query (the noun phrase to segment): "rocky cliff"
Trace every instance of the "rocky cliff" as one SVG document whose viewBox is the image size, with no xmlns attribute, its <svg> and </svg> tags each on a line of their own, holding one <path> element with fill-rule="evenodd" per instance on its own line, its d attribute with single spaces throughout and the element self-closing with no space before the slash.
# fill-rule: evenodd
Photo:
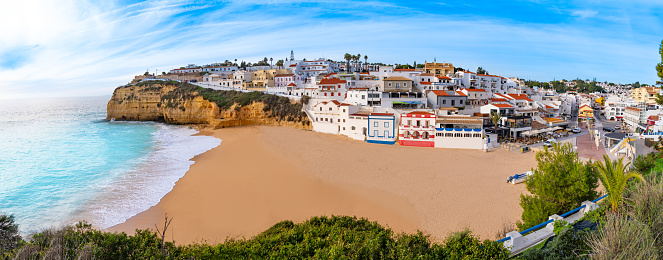
<svg viewBox="0 0 663 260">
<path fill-rule="evenodd" d="M 286 126 L 304 129 L 311 129 L 311 124 L 303 112 L 297 110 L 301 110 L 301 104 L 290 102 L 286 98 L 257 93 L 249 93 L 217 91 L 199 88 L 185 83 L 152 82 L 120 87 L 116 88 L 107 106 L 107 120 L 126 121 L 155 121 L 173 124 L 190 124 L 205 125 L 217 128 L 250 125 L 271 125 Z"/>
</svg>

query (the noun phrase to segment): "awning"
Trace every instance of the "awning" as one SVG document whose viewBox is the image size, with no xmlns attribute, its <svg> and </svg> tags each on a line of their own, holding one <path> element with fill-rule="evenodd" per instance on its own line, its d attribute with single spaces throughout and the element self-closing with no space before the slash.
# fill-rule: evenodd
<svg viewBox="0 0 663 260">
<path fill-rule="evenodd" d="M 405 102 L 400 101 L 392 101 L 392 104 L 405 105 L 410 104 Z"/>
</svg>

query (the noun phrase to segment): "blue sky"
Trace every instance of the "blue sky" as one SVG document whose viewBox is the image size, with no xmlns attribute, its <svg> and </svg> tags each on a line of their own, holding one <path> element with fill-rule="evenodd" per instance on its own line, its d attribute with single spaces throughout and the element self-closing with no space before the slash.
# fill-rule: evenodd
<svg viewBox="0 0 663 260">
<path fill-rule="evenodd" d="M 437 59 L 474 71 L 480 65 L 492 74 L 545 81 L 556 79 L 596 79 L 602 81 L 628 83 L 638 81 L 651 84 L 657 80 L 654 67 L 659 61 L 658 47 L 663 37 L 663 1 L 369 1 L 219 1 L 169 0 L 157 1 L 59 0 L 24 0 L 3 3 L 0 14 L 0 98 L 110 95 L 115 87 L 126 83 L 147 69 L 163 71 L 191 63 L 203 64 L 236 59 L 254 62 L 265 57 L 284 60 L 294 49 L 296 58 L 328 58 L 341 61 L 344 53 L 368 55 L 369 62 L 408 63 Z"/>
</svg>

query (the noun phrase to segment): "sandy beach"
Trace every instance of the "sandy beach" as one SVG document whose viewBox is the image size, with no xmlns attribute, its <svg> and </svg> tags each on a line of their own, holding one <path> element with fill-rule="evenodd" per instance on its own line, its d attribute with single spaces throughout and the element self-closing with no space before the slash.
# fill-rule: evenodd
<svg viewBox="0 0 663 260">
<path fill-rule="evenodd" d="M 353 215 L 370 219 L 392 228 L 396 231 L 414 232 L 420 230 L 431 235 L 436 240 L 440 240 L 450 233 L 467 227 L 482 238 L 493 238 L 504 222 L 516 222 L 520 217 L 519 195 L 526 190 L 524 185 L 513 185 L 504 183 L 507 176 L 526 171 L 536 166 L 533 152 L 522 154 L 501 149 L 487 153 L 472 150 L 425 148 L 369 144 L 345 137 L 281 127 L 263 126 L 204 130 L 199 133 L 223 139 L 221 145 L 194 158 L 195 163 L 186 174 L 157 205 L 108 230 L 132 233 L 137 228 L 154 228 L 155 224 L 162 224 L 165 213 L 174 218 L 166 236 L 180 244 L 204 241 L 211 243 L 223 242 L 227 238 L 250 237 L 283 220 L 303 221 L 313 216 L 326 215 Z"/>
</svg>

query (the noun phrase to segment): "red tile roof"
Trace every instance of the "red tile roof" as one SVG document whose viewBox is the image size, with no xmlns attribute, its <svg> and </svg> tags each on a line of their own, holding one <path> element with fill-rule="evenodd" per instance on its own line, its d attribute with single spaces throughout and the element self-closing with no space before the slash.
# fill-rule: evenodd
<svg viewBox="0 0 663 260">
<path fill-rule="evenodd" d="M 292 64 L 288 67 L 296 67 L 298 65 L 294 64 Z"/>
<path fill-rule="evenodd" d="M 450 77 L 442 76 L 436 76 L 436 78 L 441 79 L 452 79 Z"/>
<path fill-rule="evenodd" d="M 498 98 L 491 98 L 490 101 L 493 102 L 507 102 L 507 101 L 506 99 Z"/>
<path fill-rule="evenodd" d="M 420 82 L 421 85 L 431 85 L 431 82 L 422 82 L 424 81 Z"/>
<path fill-rule="evenodd" d="M 320 85 L 330 85 L 341 84 L 345 84 L 346 82 L 345 80 L 341 80 L 336 78 L 327 79 L 329 78 L 324 78 L 317 84 Z"/>
<path fill-rule="evenodd" d="M 485 90 L 483 89 L 461 89 L 464 90 L 472 92 L 485 92 Z"/>
<path fill-rule="evenodd" d="M 406 114 L 411 115 L 435 115 L 430 113 L 429 112 L 423 111 L 422 111 L 413 111 Z"/>
<path fill-rule="evenodd" d="M 508 96 L 515 100 L 521 100 L 532 101 L 532 100 L 528 98 L 526 94 L 507 94 L 507 96 Z"/>
<path fill-rule="evenodd" d="M 447 92 L 439 90 L 432 90 L 431 92 L 438 96 L 449 96 Z"/>
<path fill-rule="evenodd" d="M 291 83 L 286 86 L 297 86 L 295 83 Z"/>
<path fill-rule="evenodd" d="M 508 104 L 490 104 L 492 105 L 499 108 L 513 108 L 513 106 Z"/>
<path fill-rule="evenodd" d="M 461 96 L 468 96 L 466 94 L 460 91 L 457 91 L 455 92 Z"/>
</svg>

